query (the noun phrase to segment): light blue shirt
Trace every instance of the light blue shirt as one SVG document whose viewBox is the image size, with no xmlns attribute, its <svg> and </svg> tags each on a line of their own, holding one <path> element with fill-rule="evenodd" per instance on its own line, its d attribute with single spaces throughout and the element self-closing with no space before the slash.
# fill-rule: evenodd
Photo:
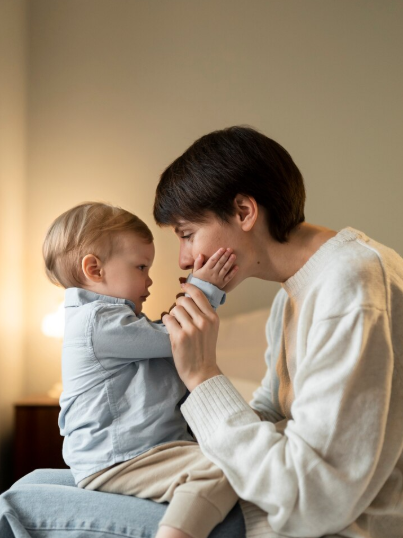
<svg viewBox="0 0 403 538">
<path fill-rule="evenodd" d="M 65 331 L 62 356 L 62 368 L 63 390 L 60 400 L 59 424 L 61 435 L 65 437 L 63 445 L 63 456 L 67 465 L 71 467 L 76 483 L 88 476 L 116 463 L 128 460 L 160 444 L 180 440 L 194 441 L 179 408 L 187 394 L 187 390 L 177 373 L 173 360 L 169 336 L 165 327 L 161 322 L 151 322 L 144 314 L 136 315 L 134 302 L 127 300 L 101 295 L 79 288 L 68 288 L 65 297 Z M 214 308 L 225 301 L 225 293 L 214 286 L 198 279 L 191 278 L 192 283 L 198 286 L 206 295 Z"/>
</svg>

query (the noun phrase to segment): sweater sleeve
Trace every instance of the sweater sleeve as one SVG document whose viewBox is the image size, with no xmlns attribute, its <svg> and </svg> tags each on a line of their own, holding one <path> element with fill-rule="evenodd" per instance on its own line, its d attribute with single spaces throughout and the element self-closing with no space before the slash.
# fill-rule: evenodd
<svg viewBox="0 0 403 538">
<path fill-rule="evenodd" d="M 371 503 L 390 473 L 391 450 L 398 449 L 392 446 L 387 434 L 387 421 L 390 404 L 393 366 L 393 355 L 386 312 L 371 308 L 358 308 L 341 317 L 323 320 L 311 327 L 307 349 L 294 381 L 295 398 L 292 407 L 292 415 L 283 434 L 277 432 L 273 423 L 261 422 L 224 375 L 206 381 L 193 391 L 181 409 L 187 421 L 194 432 L 205 455 L 221 468 L 240 497 L 257 505 L 266 512 L 273 530 L 292 536 L 316 537 L 337 532 L 351 524 Z"/>
</svg>

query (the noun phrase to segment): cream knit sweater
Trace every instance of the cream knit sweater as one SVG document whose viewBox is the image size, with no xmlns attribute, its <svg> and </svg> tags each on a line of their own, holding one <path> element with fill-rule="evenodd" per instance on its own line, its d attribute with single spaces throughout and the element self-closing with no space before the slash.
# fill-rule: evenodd
<svg viewBox="0 0 403 538">
<path fill-rule="evenodd" d="M 403 261 L 394 251 L 347 227 L 323 245 L 295 275 L 285 282 L 275 299 L 267 326 L 268 349 L 266 354 L 267 372 L 250 405 L 266 418 L 261 422 L 225 376 L 214 377 L 195 389 L 181 408 L 204 453 L 223 470 L 239 496 L 251 503 L 244 512 L 249 536 L 381 538 L 403 538 Z M 255 524 L 262 513 L 257 506 L 266 513 L 264 525 Z"/>
</svg>

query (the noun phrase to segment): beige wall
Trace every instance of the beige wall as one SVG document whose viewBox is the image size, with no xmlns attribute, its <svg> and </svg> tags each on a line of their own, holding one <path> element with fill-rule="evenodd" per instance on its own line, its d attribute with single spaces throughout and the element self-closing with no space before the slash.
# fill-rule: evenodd
<svg viewBox="0 0 403 538">
<path fill-rule="evenodd" d="M 238 123 L 249 123 L 280 142 L 290 151 L 304 174 L 308 191 L 307 220 L 339 229 L 347 224 L 359 228 L 403 253 L 401 206 L 403 195 L 401 139 L 403 134 L 402 108 L 403 82 L 401 67 L 403 44 L 403 3 L 399 1 L 347 1 L 207 0 L 200 2 L 181 0 L 145 2 L 141 0 L 34 0 L 30 2 L 29 147 L 28 215 L 27 242 L 29 291 L 27 296 L 28 326 L 28 391 L 44 391 L 59 374 L 59 343 L 49 343 L 39 332 L 40 321 L 45 312 L 55 307 L 62 294 L 43 275 L 40 251 L 42 238 L 50 221 L 68 206 L 87 199 L 101 199 L 125 206 L 150 223 L 155 234 L 157 253 L 153 275 L 153 294 L 147 303 L 146 312 L 153 317 L 171 303 L 179 273 L 177 266 L 177 241 L 169 231 L 156 229 L 151 214 L 154 190 L 162 170 L 196 138 L 209 131 Z M 278 285 L 252 280 L 234 292 L 221 312 L 225 316 L 270 304 Z"/>
<path fill-rule="evenodd" d="M 196 138 L 209 131 L 238 123 L 249 123 L 280 142 L 291 152 L 305 176 L 308 195 L 306 220 L 338 229 L 346 225 L 354 226 L 403 253 L 401 202 L 403 194 L 401 143 L 403 131 L 401 96 L 403 92 L 402 58 L 403 42 L 403 3 L 399 0 L 353 0 L 286 0 L 207 0 L 200 2 L 185 0 L 154 1 L 134 0 L 35 0 L 29 1 L 28 165 L 26 246 L 28 286 L 25 303 L 27 316 L 26 391 L 45 392 L 59 376 L 59 342 L 51 342 L 39 333 L 42 316 L 56 307 L 63 294 L 44 278 L 40 249 L 45 229 L 57 214 L 76 203 L 88 199 L 108 200 L 132 210 L 151 224 L 156 240 L 157 253 L 153 275 L 153 294 L 147 302 L 146 311 L 152 318 L 173 301 L 179 271 L 177 267 L 177 241 L 169 231 L 156 229 L 151 214 L 154 191 L 161 171 Z M 268 305 L 279 286 L 252 280 L 232 293 L 221 312 L 224 316 Z"/>
<path fill-rule="evenodd" d="M 25 113 L 26 79 L 26 23 L 25 0 L 1 0 L 0 5 L 0 205 L 0 394 L 0 491 L 8 484 L 11 477 L 11 467 L 9 461 L 11 447 L 12 417 L 12 403 L 23 394 L 24 382 L 24 319 L 25 315 L 24 302 L 24 260 L 23 255 L 25 192 L 25 130 L 26 122 Z"/>
</svg>

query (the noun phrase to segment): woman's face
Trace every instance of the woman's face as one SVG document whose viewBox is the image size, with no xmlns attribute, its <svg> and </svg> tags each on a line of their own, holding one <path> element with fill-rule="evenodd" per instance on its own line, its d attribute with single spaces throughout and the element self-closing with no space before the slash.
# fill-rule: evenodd
<svg viewBox="0 0 403 538">
<path fill-rule="evenodd" d="M 239 268 L 235 277 L 225 286 L 225 290 L 229 291 L 235 288 L 245 277 L 242 273 L 243 263 L 243 254 L 244 249 L 241 248 L 242 237 L 235 222 L 230 219 L 229 223 L 224 223 L 215 216 L 210 214 L 205 222 L 201 223 L 194 223 L 187 221 L 181 221 L 175 228 L 175 232 L 178 237 L 180 242 L 179 259 L 179 265 L 182 270 L 191 270 L 198 255 L 202 253 L 205 262 L 211 256 L 220 248 L 232 248 L 237 257 L 236 264 Z"/>
</svg>

